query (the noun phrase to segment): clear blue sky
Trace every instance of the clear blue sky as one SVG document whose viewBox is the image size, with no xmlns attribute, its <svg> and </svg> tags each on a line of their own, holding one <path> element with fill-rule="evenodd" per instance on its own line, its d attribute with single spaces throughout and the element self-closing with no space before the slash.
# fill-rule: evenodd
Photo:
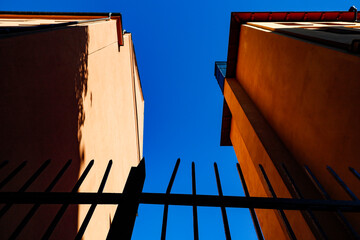
<svg viewBox="0 0 360 240">
<path fill-rule="evenodd" d="M 191 193 L 191 161 L 196 162 L 197 190 L 199 194 L 217 194 L 217 190 L 213 168 L 213 161 L 218 163 L 224 195 L 233 195 L 244 196 L 235 166 L 236 158 L 232 147 L 220 147 L 220 137 L 223 97 L 214 77 L 214 62 L 218 60 L 226 60 L 230 19 L 230 13 L 237 11 L 347 11 L 349 7 L 358 3 L 353 0 L 338 1 L 330 0 L 312 1 L 308 0 L 298 1 L 198 1 L 194 0 L 172 1 L 158 1 L 72 0 L 57 1 L 13 0 L 0 0 L 0 11 L 59 11 L 82 12 L 122 12 L 123 26 L 128 32 L 132 32 L 145 100 L 145 118 L 144 151 L 147 175 L 144 188 L 144 192 L 165 192 L 176 159 L 180 157 L 182 161 L 173 188 L 173 193 Z M 163 206 L 153 205 L 140 205 L 133 235 L 133 239 L 160 239 Z M 192 239 L 192 207 L 174 207 L 170 206 L 169 210 L 167 239 Z M 199 208 L 199 231 L 200 239 L 225 239 L 220 209 L 214 208 Z M 256 239 L 248 209 L 228 209 L 230 229 L 233 239 Z"/>
</svg>

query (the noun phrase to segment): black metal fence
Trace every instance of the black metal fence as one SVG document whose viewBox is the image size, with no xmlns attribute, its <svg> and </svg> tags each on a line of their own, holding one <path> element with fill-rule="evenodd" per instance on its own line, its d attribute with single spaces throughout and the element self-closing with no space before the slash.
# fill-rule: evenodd
<svg viewBox="0 0 360 240">
<path fill-rule="evenodd" d="M 80 227 L 75 239 L 81 239 L 98 204 L 109 204 L 118 205 L 106 239 L 131 239 L 133 229 L 139 204 L 160 204 L 164 205 L 161 239 L 166 239 L 168 205 L 175 205 L 192 206 L 193 212 L 193 227 L 194 239 L 199 239 L 197 206 L 203 206 L 220 207 L 226 239 L 231 239 L 226 207 L 241 208 L 249 208 L 258 239 L 264 239 L 256 214 L 254 209 L 273 209 L 278 211 L 285 226 L 290 239 L 297 239 L 283 210 L 303 210 L 309 215 L 321 238 L 329 239 L 312 211 L 334 211 L 355 239 L 359 239 L 359 235 L 344 216 L 343 212 L 360 212 L 360 202 L 358 198 L 332 168 L 327 165 L 327 169 L 352 200 L 332 200 L 321 184 L 309 168 L 305 166 L 306 171 L 311 179 L 324 196 L 325 200 L 305 199 L 285 166 L 282 167 L 298 197 L 297 199 L 291 198 L 278 198 L 262 165 L 258 166 L 272 197 L 250 197 L 248 189 L 240 165 L 236 164 L 240 179 L 242 183 L 245 195 L 244 197 L 232 196 L 224 196 L 223 193 L 217 164 L 213 163 L 218 191 L 218 195 L 197 195 L 196 188 L 195 163 L 192 163 L 192 194 L 170 194 L 180 162 L 178 158 L 173 171 L 167 189 L 165 193 L 150 193 L 142 192 L 145 176 L 145 160 L 142 160 L 138 166 L 131 169 L 123 193 L 103 193 L 104 188 L 113 162 L 109 161 L 97 193 L 79 193 L 78 190 L 94 164 L 93 160 L 89 163 L 70 192 L 50 192 L 71 164 L 71 159 L 61 168 L 44 192 L 25 192 L 28 188 L 50 164 L 50 160 L 44 162 L 17 192 L 0 192 L 0 203 L 5 204 L 0 211 L 0 219 L 15 204 L 34 204 L 30 210 L 11 235 L 10 239 L 16 239 L 27 224 L 42 204 L 62 204 L 61 208 L 50 223 L 44 235 L 39 238 L 48 240 L 70 204 L 91 204 L 87 214 Z M 22 162 L 0 182 L 0 190 L 20 173 L 27 163 Z M 354 174 L 360 182 L 360 173 L 350 166 L 349 173 Z M 0 169 L 6 167 L 7 161 L 0 163 Z"/>
</svg>

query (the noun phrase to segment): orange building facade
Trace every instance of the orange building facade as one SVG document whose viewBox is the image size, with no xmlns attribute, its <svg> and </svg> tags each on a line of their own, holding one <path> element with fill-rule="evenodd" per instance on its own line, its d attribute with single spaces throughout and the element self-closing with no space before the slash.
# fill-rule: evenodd
<svg viewBox="0 0 360 240">
<path fill-rule="evenodd" d="M 231 18 L 229 45 L 227 63 L 216 63 L 216 76 L 224 96 L 224 103 L 221 141 L 221 145 L 232 145 L 244 173 L 250 196 L 273 197 L 264 179 L 261 167 L 265 170 L 277 197 L 288 198 L 355 200 L 360 196 L 359 178 L 348 169 L 360 171 L 359 137 L 360 133 L 360 83 L 359 79 L 360 71 L 359 41 L 360 24 L 354 20 L 357 16 L 352 12 L 296 12 L 294 13 L 232 13 Z M 356 239 L 360 232 L 360 215 L 356 213 L 313 212 L 313 217 L 306 211 L 289 211 L 284 211 L 297 239 Z M 255 209 L 265 239 L 290 239 L 291 237 L 278 211 L 273 210 Z M 332 169 L 352 191 L 353 197 L 342 188 L 332 174 Z M 322 191 L 311 176 L 315 176 L 325 191 Z"/>
<path fill-rule="evenodd" d="M 62 166 L 71 158 L 71 165 L 53 188 L 52 192 L 70 192 L 87 165 L 94 159 L 93 167 L 79 188 L 77 192 L 97 192 L 110 159 L 112 164 L 103 192 L 122 192 L 131 167 L 139 164 L 143 154 L 143 137 L 144 101 L 131 34 L 122 31 L 121 14 L 83 13 L 29 13 L 1 12 L 0 17 L 0 70 L 1 74 L 0 101 L 1 122 L 0 126 L 1 158 L 9 163 L 1 169 L 0 182 L 7 182 L 6 178 L 22 161 L 27 161 L 26 166 L 2 187 L 1 191 L 16 191 L 43 192 Z M 74 239 L 89 209 L 90 205 L 70 205 L 51 235 L 51 239 Z M 22 239 L 40 239 L 44 234 L 60 207 L 59 205 L 44 205 L 39 208 L 18 237 Z M 114 205 L 100 205 L 96 208 L 83 236 L 84 239 L 105 239 L 116 208 Z M 0 239 L 8 239 L 31 208 L 27 205 L 16 205 L 9 208 L 0 219 Z M 47 159 L 52 160 L 44 171 L 25 189 L 21 187 Z"/>
</svg>

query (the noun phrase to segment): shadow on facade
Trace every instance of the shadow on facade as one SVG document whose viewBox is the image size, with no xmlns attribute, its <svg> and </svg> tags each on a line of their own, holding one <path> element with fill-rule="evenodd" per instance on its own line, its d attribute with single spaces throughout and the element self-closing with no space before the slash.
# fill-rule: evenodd
<svg viewBox="0 0 360 240">
<path fill-rule="evenodd" d="M 0 127 L 1 161 L 6 160 L 10 162 L 0 170 L 0 181 L 3 181 L 6 176 L 24 161 L 30 162 L 18 174 L 3 187 L 0 191 L 19 191 L 36 170 L 50 157 L 52 161 L 25 191 L 43 192 L 68 160 L 72 158 L 72 164 L 56 184 L 52 190 L 56 192 L 68 192 L 72 190 L 80 174 L 80 166 L 83 161 L 84 152 L 78 148 L 82 137 L 78 130 L 84 124 L 85 118 L 83 100 L 87 93 L 88 28 L 79 26 L 47 31 L 43 31 L 32 34 L 24 34 L 0 39 L 0 109 L 2 120 Z M 28 223 L 20 235 L 20 239 L 31 239 L 44 234 L 60 207 L 59 205 L 46 205 L 40 207 Z M 32 205 L 16 205 L 9 208 L 0 220 L 0 239 L 8 239 L 20 222 L 31 209 Z M 77 231 L 78 205 L 70 205 L 51 236 L 57 239 L 73 239 Z"/>
</svg>

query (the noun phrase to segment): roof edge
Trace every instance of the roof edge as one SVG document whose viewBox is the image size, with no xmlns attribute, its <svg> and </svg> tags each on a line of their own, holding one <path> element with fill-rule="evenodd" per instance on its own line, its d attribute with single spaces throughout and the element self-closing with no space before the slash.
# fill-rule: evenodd
<svg viewBox="0 0 360 240">
<path fill-rule="evenodd" d="M 226 78 L 236 78 L 236 69 L 240 36 L 241 29 L 241 25 L 247 22 L 277 22 L 287 22 L 318 21 L 338 21 L 353 22 L 360 17 L 360 13 L 355 14 L 355 12 L 349 11 L 320 11 L 316 12 L 231 12 L 230 25 L 227 61 Z M 224 100 L 221 133 L 221 146 L 231 146 L 230 132 L 231 130 L 231 113 L 225 99 Z"/>
<path fill-rule="evenodd" d="M 21 11 L 0 11 L 0 17 L 9 18 L 27 18 L 44 19 L 50 17 L 54 19 L 95 19 L 103 17 L 109 17 L 110 12 L 52 12 L 43 12 Z M 121 13 L 111 13 L 111 19 L 116 20 L 118 40 L 119 47 L 124 44 L 123 34 L 122 17 Z"/>
<path fill-rule="evenodd" d="M 359 19 L 360 13 L 355 14 L 355 12 L 349 11 L 316 11 L 312 12 L 231 12 L 230 26 L 228 47 L 227 66 L 226 78 L 235 77 L 236 73 L 236 68 L 238 51 L 239 39 L 241 25 L 245 23 L 250 21 L 255 22 L 275 22 L 279 21 L 284 22 L 290 22 L 297 21 L 295 22 L 310 21 L 337 21 L 354 22 L 355 19 Z"/>
</svg>

